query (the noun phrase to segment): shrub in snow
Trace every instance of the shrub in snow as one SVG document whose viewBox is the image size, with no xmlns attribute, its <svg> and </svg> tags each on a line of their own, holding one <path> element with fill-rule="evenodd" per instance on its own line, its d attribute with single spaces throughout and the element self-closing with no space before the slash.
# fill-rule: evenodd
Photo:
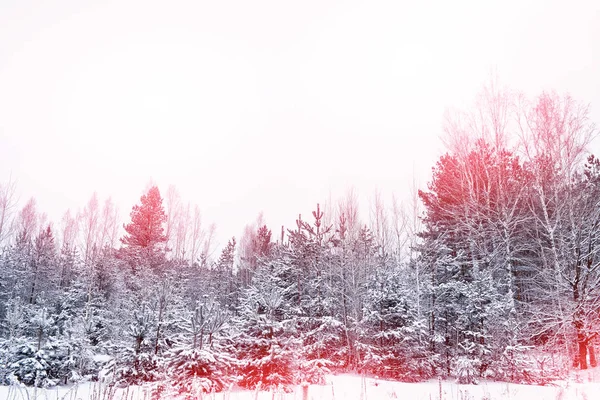
<svg viewBox="0 0 600 400">
<path fill-rule="evenodd" d="M 25 339 L 16 339 L 3 343 L 5 360 L 3 366 L 1 375 L 3 380 L 2 384 L 9 384 L 14 381 L 31 386 L 44 387 L 55 386 L 58 382 L 57 369 L 53 367 L 53 348 L 43 348 L 38 350 L 37 345 Z"/>
<path fill-rule="evenodd" d="M 131 348 L 126 348 L 121 353 L 119 357 L 114 362 L 107 364 L 106 369 L 114 371 L 113 378 L 117 384 L 122 386 L 133 385 L 138 385 L 147 382 L 157 381 L 161 377 L 159 369 L 160 358 L 156 356 L 150 351 L 141 351 L 137 352 Z"/>
<path fill-rule="evenodd" d="M 166 363 L 168 374 L 173 384 L 179 393 L 185 393 L 190 394 L 200 392 L 222 391 L 227 381 L 224 372 L 228 365 L 227 360 L 210 350 L 198 349 L 189 349 L 179 348 L 169 352 Z"/>
<path fill-rule="evenodd" d="M 283 337 L 283 331 L 276 326 L 272 327 L 258 326 L 252 335 L 246 333 L 236 340 L 240 365 L 239 371 L 241 375 L 239 383 L 242 387 L 254 388 L 260 383 L 263 388 L 276 388 L 281 385 L 287 387 L 297 383 L 297 360 L 299 352 L 298 341 L 292 337 Z"/>
<path fill-rule="evenodd" d="M 320 317 L 306 317 L 298 318 L 299 329 L 298 330 L 302 332 L 301 336 L 302 340 L 302 351 L 306 359 L 310 362 L 327 359 L 329 361 L 328 368 L 332 369 L 343 370 L 347 366 L 348 356 L 348 348 L 344 340 L 345 328 L 343 323 L 338 318 L 327 316 Z"/>
<path fill-rule="evenodd" d="M 123 347 L 114 361 L 107 369 L 115 371 L 113 378 L 120 385 L 135 385 L 147 382 L 157 381 L 160 377 L 160 368 L 161 358 L 157 353 L 150 336 L 154 326 L 153 315 L 143 302 L 141 309 L 134 313 L 134 321 L 129 327 L 128 335 L 133 341 L 133 346 Z"/>
<path fill-rule="evenodd" d="M 299 368 L 300 376 L 300 380 L 313 384 L 323 385 L 326 384 L 325 376 L 331 373 L 330 367 L 334 364 L 332 362 L 326 359 L 314 359 L 312 360 L 304 360 L 300 363 Z"/>
<path fill-rule="evenodd" d="M 478 384 L 479 369 L 481 365 L 480 360 L 472 358 L 465 356 L 461 356 L 456 359 L 454 369 L 457 378 L 457 382 L 461 384 Z"/>
<path fill-rule="evenodd" d="M 494 378 L 499 379 L 506 380 L 510 382 L 523 383 L 533 383 L 533 381 L 535 374 L 532 361 L 528 354 L 531 346 L 515 345 L 506 346 L 501 358 L 494 369 L 495 374 Z"/>
<path fill-rule="evenodd" d="M 555 354 L 551 351 L 545 353 L 537 354 L 534 352 L 530 352 L 529 355 L 534 361 L 534 365 L 532 368 L 533 376 L 530 382 L 541 385 L 546 385 L 556 380 L 565 379 L 569 374 L 568 362 L 564 356 Z"/>
<path fill-rule="evenodd" d="M 0 380 L 2 384 L 9 384 L 13 379 L 26 385 L 32 385 L 40 387 L 47 387 L 81 380 L 83 375 L 90 372 L 90 368 L 81 368 L 89 364 L 84 359 L 87 354 L 67 341 L 50 338 L 38 349 L 38 344 L 26 339 L 14 339 L 3 342 L 0 346 Z"/>
<path fill-rule="evenodd" d="M 363 371 L 372 374 L 405 382 L 418 382 L 432 378 L 438 357 L 435 355 L 429 355 L 424 351 L 417 347 L 413 349 L 408 349 L 406 345 L 400 342 L 388 347 L 377 347 L 373 353 L 369 353 L 363 360 Z"/>
</svg>

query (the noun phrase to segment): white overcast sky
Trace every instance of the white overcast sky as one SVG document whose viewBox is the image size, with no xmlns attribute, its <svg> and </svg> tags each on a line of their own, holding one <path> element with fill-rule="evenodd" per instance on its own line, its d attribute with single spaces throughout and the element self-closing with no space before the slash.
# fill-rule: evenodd
<svg viewBox="0 0 600 400">
<path fill-rule="evenodd" d="M 445 107 L 468 106 L 494 69 L 502 83 L 533 96 L 546 88 L 569 93 L 577 100 L 591 104 L 593 121 L 600 124 L 600 1 L 339 1 L 228 0 L 212 1 L 48 1 L 0 0 L 0 183 L 16 177 L 22 205 L 31 195 L 56 224 L 67 209 L 78 210 L 96 190 L 101 199 L 111 195 L 119 206 L 123 223 L 149 181 L 155 181 L 164 193 L 170 183 L 177 186 L 183 198 L 201 206 L 205 221 L 216 221 L 221 242 L 241 231 L 261 210 L 274 233 L 282 224 L 291 227 L 298 213 L 306 215 L 331 192 L 334 198 L 353 185 L 364 203 L 378 187 L 387 199 L 394 191 L 401 199 L 407 192 L 414 172 L 422 187 L 426 184 L 431 168 L 443 149 L 439 139 Z"/>
</svg>

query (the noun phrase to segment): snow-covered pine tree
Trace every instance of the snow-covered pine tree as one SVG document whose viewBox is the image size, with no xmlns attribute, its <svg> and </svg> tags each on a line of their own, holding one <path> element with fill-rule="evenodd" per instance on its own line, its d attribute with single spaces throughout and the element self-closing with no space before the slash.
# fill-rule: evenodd
<svg viewBox="0 0 600 400">
<path fill-rule="evenodd" d="M 209 271 L 205 271 L 209 276 L 207 288 L 210 295 L 218 300 L 222 306 L 233 312 L 238 305 L 238 301 L 237 296 L 239 292 L 240 282 L 234 271 L 236 244 L 235 237 L 231 237 L 218 259 L 212 266 Z"/>
<path fill-rule="evenodd" d="M 235 361 L 232 357 L 233 350 L 227 323 L 230 317 L 228 310 L 224 307 L 213 297 L 207 295 L 190 311 L 186 311 L 179 315 L 176 324 L 181 330 L 173 336 L 173 341 L 165 356 L 167 373 L 172 384 L 179 394 L 184 393 L 192 395 L 199 391 L 209 392 L 222 390 L 225 385 L 233 380 L 232 376 L 235 372 Z"/>
<path fill-rule="evenodd" d="M 302 350 L 306 360 L 303 369 L 307 371 L 311 368 L 318 368 L 313 372 L 305 372 L 306 375 L 314 376 L 318 383 L 329 368 L 344 368 L 348 358 L 347 343 L 344 339 L 345 326 L 340 317 L 340 307 L 343 297 L 334 288 L 339 285 L 340 275 L 335 264 L 336 260 L 332 253 L 333 241 L 332 226 L 324 226 L 324 214 L 319 204 L 313 213 L 314 223 L 310 224 L 299 217 L 296 221 L 297 226 L 296 230 L 288 230 L 289 247 L 284 248 L 283 254 L 287 254 L 291 268 L 291 283 L 294 283 L 293 304 L 301 310 L 297 317 L 299 334 L 302 339 Z"/>
<path fill-rule="evenodd" d="M 288 387 L 298 381 L 299 359 L 301 352 L 301 343 L 298 338 L 297 325 L 298 308 L 293 302 L 296 291 L 292 266 L 289 259 L 264 260 L 254 273 L 251 286 L 243 290 L 237 317 L 233 319 L 234 328 L 232 340 L 234 344 L 239 362 L 240 385 L 253 389 L 260 383 L 262 388 L 275 388 L 281 385 Z"/>
<path fill-rule="evenodd" d="M 156 324 L 155 315 L 148 303 L 145 302 L 140 305 L 138 309 L 133 311 L 133 318 L 126 333 L 126 342 L 123 342 L 119 349 L 119 353 L 115 360 L 115 374 L 114 378 L 117 383 L 121 385 L 141 384 L 145 382 L 150 382 L 155 381 L 161 377 L 160 373 L 159 364 L 155 353 L 153 333 L 156 329 Z"/>
<path fill-rule="evenodd" d="M 510 313 L 515 306 L 515 295 L 521 291 L 522 282 L 516 279 L 516 262 L 526 260 L 526 248 L 522 239 L 527 218 L 523 218 L 523 200 L 522 189 L 526 183 L 518 160 L 502 149 L 494 149 L 481 140 L 461 153 L 444 155 L 438 162 L 428 192 L 419 192 L 426 211 L 423 222 L 420 264 L 429 269 L 430 283 L 430 326 L 433 347 L 440 356 L 444 373 L 466 381 L 474 381 L 481 376 L 495 373 L 489 368 L 497 366 L 505 344 L 502 339 L 508 331 L 492 336 L 492 332 L 502 332 L 501 320 L 515 315 Z"/>
<path fill-rule="evenodd" d="M 383 265 L 371 276 L 364 309 L 365 316 L 362 325 L 360 341 L 365 347 L 362 365 L 364 370 L 376 375 L 404 381 L 416 381 L 430 378 L 435 375 L 436 357 L 431 351 L 429 346 L 430 340 L 426 319 L 419 319 L 416 307 L 416 298 L 418 294 L 414 289 L 414 271 L 409 266 L 399 265 Z"/>
</svg>

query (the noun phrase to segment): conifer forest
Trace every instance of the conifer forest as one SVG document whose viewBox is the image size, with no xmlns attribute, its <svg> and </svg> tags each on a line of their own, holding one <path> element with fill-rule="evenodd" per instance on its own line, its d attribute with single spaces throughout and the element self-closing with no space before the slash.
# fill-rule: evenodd
<svg viewBox="0 0 600 400">
<path fill-rule="evenodd" d="M 349 372 L 408 382 L 442 378 L 470 384 L 488 380 L 539 385 L 597 365 L 600 323 L 600 161 L 588 148 L 597 133 L 587 106 L 568 96 L 546 91 L 531 99 L 491 85 L 484 89 L 471 110 L 447 114 L 442 137 L 445 149 L 422 188 L 403 187 L 405 202 L 375 194 L 367 208 L 359 204 L 356 192 L 350 190 L 338 200 L 314 199 L 314 209 L 288 211 L 296 220 L 295 226 L 269 226 L 261 217 L 211 255 L 215 229 L 201 226 L 194 210 L 184 206 L 174 187 L 148 186 L 126 217 L 118 219 L 115 205 L 94 195 L 79 211 L 67 213 L 61 221 L 48 221 L 34 199 L 17 202 L 18 178 L 0 185 L 0 384 L 45 387 L 101 378 L 122 386 L 155 381 L 183 394 L 199 383 L 206 392 L 222 390 L 233 383 L 245 388 L 291 387 L 301 382 L 322 383 L 329 373 Z"/>
</svg>

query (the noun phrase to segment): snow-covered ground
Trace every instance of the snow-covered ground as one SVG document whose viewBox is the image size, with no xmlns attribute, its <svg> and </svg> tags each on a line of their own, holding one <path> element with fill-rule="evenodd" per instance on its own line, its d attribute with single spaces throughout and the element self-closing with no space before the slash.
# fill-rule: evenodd
<svg viewBox="0 0 600 400">
<path fill-rule="evenodd" d="M 511 384 L 494 382 L 484 382 L 478 385 L 461 385 L 447 381 L 432 381 L 420 383 L 404 383 L 345 374 L 328 377 L 326 385 L 312 385 L 308 387 L 308 400 L 383 400 L 387 399 L 440 400 L 440 389 L 442 400 L 588 400 L 600 398 L 600 371 L 596 369 L 573 375 L 573 378 L 566 381 L 558 381 L 548 386 L 538 386 Z M 109 392 L 107 388 L 97 384 L 87 383 L 71 387 L 64 387 L 42 390 L 41 389 L 0 386 L 0 399 L 5 400 L 131 400 L 147 400 L 151 398 L 149 388 L 137 387 Z M 205 394 L 200 398 L 206 400 L 303 400 L 303 388 L 299 386 L 291 393 L 264 391 L 235 390 L 213 394 Z"/>
</svg>

